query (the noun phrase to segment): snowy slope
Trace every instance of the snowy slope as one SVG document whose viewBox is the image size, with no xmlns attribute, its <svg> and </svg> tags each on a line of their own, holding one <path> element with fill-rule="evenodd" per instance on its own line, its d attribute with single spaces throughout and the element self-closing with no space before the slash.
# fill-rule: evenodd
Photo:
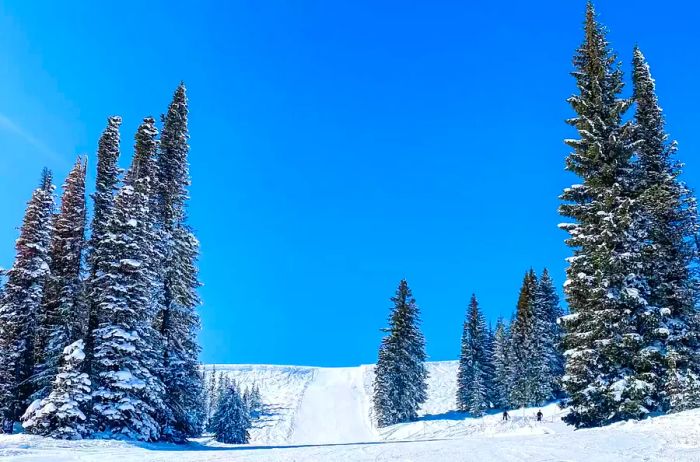
<svg viewBox="0 0 700 462">
<path fill-rule="evenodd" d="M 475 419 L 454 412 L 456 362 L 429 362 L 429 398 L 418 421 L 380 429 L 374 428 L 371 418 L 371 399 L 372 367 L 338 368 L 321 368 L 290 366 L 220 365 L 216 367 L 244 385 L 258 383 L 269 412 L 253 431 L 251 444 L 244 446 L 221 445 L 207 437 L 183 446 L 105 441 L 66 442 L 25 435 L 0 435 L 0 460 L 23 461 L 57 461 L 144 462 L 176 460 L 180 462 L 211 461 L 413 461 L 417 462 L 442 460 L 457 461 L 620 461 L 661 460 L 700 461 L 700 410 L 659 417 L 641 422 L 627 422 L 600 429 L 575 431 L 561 422 L 562 411 L 554 404 L 544 407 L 545 422 L 534 422 L 535 409 L 512 410 L 512 421 L 502 422 L 498 413 Z"/>
</svg>

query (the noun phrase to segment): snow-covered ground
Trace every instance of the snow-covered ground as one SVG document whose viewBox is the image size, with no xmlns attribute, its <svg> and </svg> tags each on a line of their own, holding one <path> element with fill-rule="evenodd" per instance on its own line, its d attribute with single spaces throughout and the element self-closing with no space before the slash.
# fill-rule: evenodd
<svg viewBox="0 0 700 462">
<path fill-rule="evenodd" d="M 207 461 L 441 461 L 644 461 L 700 461 L 700 410 L 659 417 L 640 422 L 627 422 L 600 429 L 575 431 L 561 422 L 562 411 L 554 404 L 544 407 L 545 422 L 534 422 L 535 409 L 511 410 L 512 421 L 502 422 L 498 413 L 475 419 L 454 412 L 456 362 L 429 362 L 429 398 L 418 421 L 379 430 L 373 426 L 371 415 L 372 368 L 368 366 L 349 368 L 321 368 L 290 366 L 217 365 L 217 370 L 222 370 L 244 385 L 258 383 L 268 412 L 253 430 L 251 445 L 227 446 L 203 438 L 184 446 L 106 441 L 58 441 L 27 435 L 0 435 L 0 459 L 16 461 L 72 461 L 131 462 L 171 461 L 184 462 Z"/>
</svg>

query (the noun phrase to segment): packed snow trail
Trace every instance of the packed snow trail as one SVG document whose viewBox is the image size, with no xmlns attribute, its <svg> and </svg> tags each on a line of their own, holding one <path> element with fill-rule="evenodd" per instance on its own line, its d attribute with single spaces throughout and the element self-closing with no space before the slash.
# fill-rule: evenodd
<svg viewBox="0 0 700 462">
<path fill-rule="evenodd" d="M 372 429 L 369 417 L 369 400 L 365 392 L 365 367 L 355 367 L 351 368 L 317 368 L 311 381 L 306 388 L 295 416 L 289 444 L 311 444 L 354 443 L 375 441 L 377 437 Z"/>
</svg>

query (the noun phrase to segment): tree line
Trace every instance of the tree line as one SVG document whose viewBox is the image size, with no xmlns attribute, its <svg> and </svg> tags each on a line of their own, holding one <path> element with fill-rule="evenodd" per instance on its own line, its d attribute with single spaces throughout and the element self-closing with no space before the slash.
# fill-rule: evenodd
<svg viewBox="0 0 700 462">
<path fill-rule="evenodd" d="M 565 360 L 561 352 L 562 331 L 558 323 L 562 313 L 553 282 L 546 268 L 538 279 L 533 269 L 526 272 L 519 295 L 515 312 L 509 324 L 499 317 L 494 328 L 489 327 L 475 295 L 471 297 L 464 322 L 456 381 L 457 385 L 456 404 L 458 410 L 479 417 L 491 409 L 540 405 L 562 397 L 561 378 Z M 393 304 L 386 336 L 381 342 L 373 387 L 373 411 L 376 422 L 381 427 L 417 419 L 420 406 L 427 400 L 427 379 L 425 341 L 420 329 L 419 311 L 407 282 L 402 279 L 392 300 Z"/>
<path fill-rule="evenodd" d="M 96 180 L 91 221 L 88 226 L 85 184 L 87 161 L 79 157 L 65 181 L 58 211 L 51 172 L 46 169 L 28 204 L 16 244 L 16 255 L 0 297 L 0 406 L 6 431 L 12 431 L 12 422 L 21 420 L 26 432 L 55 437 L 73 439 L 94 436 L 152 441 L 163 440 L 178 442 L 201 433 L 204 419 L 202 378 L 199 368 L 197 335 L 199 328 L 197 259 L 200 245 L 187 223 L 186 208 L 189 184 L 188 103 L 183 83 L 176 90 L 166 113 L 162 116 L 160 132 L 153 117 L 144 118 L 135 135 L 132 163 L 124 173 L 119 167 L 121 117 L 110 117 L 98 143 Z"/>
<path fill-rule="evenodd" d="M 564 420 L 577 427 L 599 426 L 627 419 L 640 419 L 655 413 L 675 412 L 700 406 L 700 335 L 697 203 L 692 191 L 680 178 L 683 165 L 676 158 L 677 145 L 669 139 L 648 63 L 638 46 L 632 52 L 632 95 L 623 98 L 623 71 L 607 40 L 605 28 L 598 22 L 593 3 L 587 2 L 583 41 L 573 60 L 577 92 L 567 99 L 576 114 L 566 122 L 577 130 L 579 138 L 564 140 L 573 150 L 566 158 L 566 169 L 579 177 L 581 182 L 563 190 L 559 212 L 572 220 L 558 226 L 570 234 L 565 243 L 572 248 L 564 288 L 569 314 L 562 315 L 554 287 L 546 270 L 538 279 L 531 270 L 525 276 L 514 317 L 508 326 L 500 319 L 491 333 L 475 297 L 471 299 L 464 328 L 458 375 L 457 407 L 478 416 L 490 408 L 536 405 L 558 397 L 569 411 Z M 419 328 L 418 309 L 405 281 L 400 282 L 386 335 L 380 347 L 374 386 L 374 414 L 380 426 L 416 419 L 420 405 L 426 400 L 425 342 Z"/>
</svg>

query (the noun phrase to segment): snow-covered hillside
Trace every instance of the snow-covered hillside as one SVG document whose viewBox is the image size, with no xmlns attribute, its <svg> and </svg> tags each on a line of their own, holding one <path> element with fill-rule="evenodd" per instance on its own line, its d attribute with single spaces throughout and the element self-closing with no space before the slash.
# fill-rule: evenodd
<svg viewBox="0 0 700 462">
<path fill-rule="evenodd" d="M 234 378 L 243 385 L 258 384 L 267 407 L 267 413 L 251 432 L 251 444 L 246 446 L 225 446 L 204 438 L 184 446 L 103 441 L 74 442 L 50 440 L 27 435 L 0 436 L 0 459 L 22 461 L 135 461 L 142 462 L 175 460 L 179 462 L 202 461 L 372 461 L 395 460 L 432 461 L 448 458 L 452 461 L 529 460 L 633 461 L 644 460 L 700 460 L 700 410 L 638 422 L 628 422 L 600 429 L 575 431 L 561 422 L 562 411 L 554 404 L 544 407 L 545 422 L 534 421 L 535 409 L 511 410 L 512 421 L 502 422 L 499 412 L 476 419 L 455 412 L 456 362 L 429 362 L 429 398 L 418 421 L 379 429 L 372 424 L 371 399 L 372 367 L 322 368 L 293 366 L 217 365 L 217 369 Z"/>
</svg>

